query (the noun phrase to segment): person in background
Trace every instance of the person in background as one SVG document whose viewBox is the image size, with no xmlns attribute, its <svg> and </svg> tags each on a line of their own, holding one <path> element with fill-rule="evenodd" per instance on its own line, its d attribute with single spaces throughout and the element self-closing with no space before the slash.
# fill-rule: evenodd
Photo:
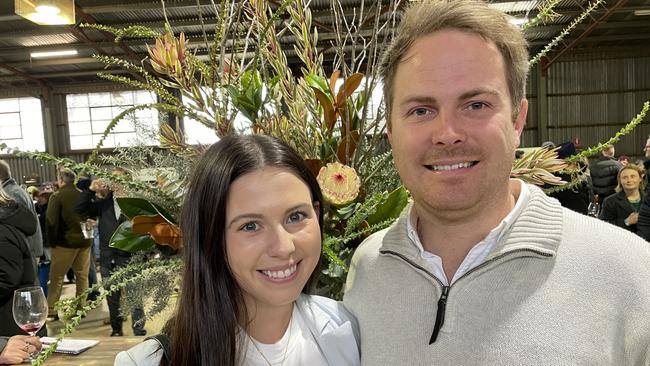
<svg viewBox="0 0 650 366">
<path fill-rule="evenodd" d="M 51 252 L 50 284 L 48 298 L 49 317 L 58 321 L 58 315 L 54 309 L 54 305 L 60 299 L 64 276 L 71 267 L 74 272 L 76 281 L 76 296 L 78 296 L 88 288 L 88 274 L 89 268 L 91 239 L 85 239 L 82 233 L 80 223 L 82 219 L 80 215 L 73 210 L 74 206 L 78 200 L 80 193 L 74 185 L 76 175 L 71 169 L 63 168 L 58 170 L 59 190 L 50 196 L 46 217 L 47 235 Z"/>
<path fill-rule="evenodd" d="M 590 164 L 590 170 L 593 186 L 594 194 L 598 196 L 601 204 L 605 198 L 615 193 L 615 189 L 617 185 L 617 180 L 618 172 L 622 166 L 621 163 L 614 158 L 615 153 L 615 149 L 613 145 L 608 145 L 601 153 L 600 157 Z"/>
<path fill-rule="evenodd" d="M 25 334 L 14 321 L 12 304 L 14 291 L 20 288 L 33 286 L 37 284 L 31 253 L 26 236 L 33 235 L 37 228 L 36 219 L 31 211 L 16 202 L 0 187 L 0 336 L 9 336 Z M 39 335 L 46 335 L 46 331 L 43 327 Z"/>
<path fill-rule="evenodd" d="M 524 34 L 507 15 L 482 0 L 412 1 L 402 15 L 401 22 L 382 59 L 380 73 L 386 103 L 387 131 L 397 172 L 413 198 L 394 224 L 366 238 L 352 255 L 343 302 L 356 317 L 360 326 L 362 365 L 602 365 L 631 366 L 650 365 L 650 245 L 631 232 L 564 208 L 539 188 L 510 177 L 514 153 L 520 141 L 528 109 L 525 90 L 529 60 Z"/>
<path fill-rule="evenodd" d="M 95 179 L 90 182 L 80 194 L 75 206 L 76 212 L 85 217 L 97 218 L 100 244 L 100 268 L 102 279 L 107 279 L 114 272 L 128 263 L 131 257 L 130 253 L 109 246 L 112 235 L 122 222 L 127 220 L 122 214 L 115 198 L 121 195 L 122 189 L 116 184 L 112 184 L 102 179 Z M 112 331 L 110 336 L 123 336 L 123 316 L 120 309 L 121 291 L 107 297 L 111 327 Z M 133 308 L 131 316 L 133 333 L 137 336 L 142 336 L 146 335 L 143 305 L 138 305 Z M 111 171 L 113 175 L 122 176 L 128 173 L 125 169 L 118 167 Z M 139 302 L 133 298 L 134 294 L 130 287 L 126 287 L 126 295 L 132 301 Z"/>
<path fill-rule="evenodd" d="M 28 193 L 18 185 L 11 175 L 11 170 L 9 165 L 5 160 L 0 160 L 0 181 L 5 192 L 10 197 L 17 203 L 23 206 L 36 215 L 34 202 Z M 43 244 L 42 235 L 40 227 L 37 227 L 35 233 L 27 237 L 34 263 L 34 268 L 36 272 L 38 260 L 43 254 Z"/>
<path fill-rule="evenodd" d="M 617 193 L 604 200 L 600 216 L 601 219 L 608 222 L 636 233 L 637 231 L 637 225 L 640 207 L 644 196 L 642 192 L 643 188 L 642 184 L 643 182 L 639 168 L 635 165 L 631 164 L 627 164 L 620 169 L 618 176 L 618 184 L 616 188 Z"/>
<path fill-rule="evenodd" d="M 90 287 L 94 286 L 97 282 L 96 257 L 95 243 L 95 239 L 93 236 L 93 241 L 91 247 L 91 256 L 89 268 L 88 281 L 89 282 L 88 286 Z M 85 174 L 80 174 L 76 184 L 77 189 L 81 191 L 80 200 L 83 195 L 83 192 L 87 191 L 91 184 L 91 180 L 89 175 Z M 100 295 L 99 291 L 95 290 L 88 294 L 87 301 L 93 301 Z M 96 226 L 96 222 L 92 221 L 95 222 L 94 226 Z"/>
<path fill-rule="evenodd" d="M 646 171 L 643 180 L 643 185 L 645 186 L 644 193 L 645 198 L 642 202 L 639 211 L 637 226 L 637 234 L 642 237 L 647 241 L 650 241 L 650 176 L 647 172 L 650 167 L 650 134 L 646 141 L 643 149 L 645 158 L 643 165 Z"/>
<path fill-rule="evenodd" d="M 115 366 L 192 365 L 236 366 L 271 365 L 350 366 L 359 365 L 358 343 L 356 322 L 339 302 L 318 296 L 307 295 L 319 273 L 318 265 L 321 253 L 323 199 L 315 177 L 302 158 L 285 143 L 270 136 L 258 135 L 229 135 L 210 147 L 198 161 L 186 193 L 180 221 L 183 234 L 184 266 L 183 281 L 174 317 L 165 329 L 166 333 L 118 354 L 115 360 Z"/>
<path fill-rule="evenodd" d="M 625 166 L 630 163 L 630 158 L 626 155 L 622 155 L 617 159 L 621 166 Z"/>
<path fill-rule="evenodd" d="M 42 236 L 43 242 L 43 253 L 38 264 L 38 274 L 39 282 L 46 297 L 48 294 L 48 289 L 49 275 L 51 260 L 51 254 L 48 241 L 47 242 L 46 220 L 46 216 L 49 198 L 52 193 L 47 191 L 42 191 L 37 195 L 35 208 L 39 223 L 39 226 L 43 234 Z"/>
<path fill-rule="evenodd" d="M 559 200 L 562 206 L 586 215 L 588 212 L 588 204 L 593 201 L 594 197 L 590 175 L 584 172 L 577 177 L 583 182 L 574 188 L 564 190 L 557 192 L 551 193 L 548 195 Z M 560 144 L 557 152 L 558 158 L 563 159 L 576 154 L 577 152 L 575 145 L 571 142 L 566 142 L 561 144 Z M 559 176 L 566 181 L 571 181 L 572 178 L 570 174 L 560 174 Z M 586 162 L 576 162 L 580 169 L 585 169 Z M 550 185 L 545 188 L 553 188 Z"/>
<path fill-rule="evenodd" d="M 38 336 L 31 337 L 24 335 L 18 335 L 11 337 L 6 337 L 0 336 L 0 364 L 2 365 L 21 364 L 33 353 L 41 350 L 42 345 Z"/>
</svg>

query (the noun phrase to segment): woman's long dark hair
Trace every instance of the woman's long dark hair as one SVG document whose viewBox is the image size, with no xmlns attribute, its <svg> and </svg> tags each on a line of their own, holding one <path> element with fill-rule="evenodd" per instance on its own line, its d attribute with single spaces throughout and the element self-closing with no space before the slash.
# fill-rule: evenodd
<svg viewBox="0 0 650 366">
<path fill-rule="evenodd" d="M 321 192 L 316 179 L 302 158 L 283 141 L 264 135 L 232 135 L 224 138 L 210 147 L 197 163 L 184 200 L 180 223 L 183 235 L 184 249 L 184 267 L 181 290 L 174 320 L 170 322 L 168 329 L 172 343 L 170 360 L 172 365 L 204 365 L 235 366 L 240 364 L 242 356 L 241 351 L 242 334 L 238 330 L 239 320 L 248 321 L 241 290 L 232 275 L 227 262 L 225 234 L 226 201 L 232 182 L 240 176 L 265 167 L 275 167 L 286 168 L 303 180 L 310 190 L 313 202 L 317 202 L 322 213 L 323 203 Z M 303 290 L 308 289 L 318 273 L 318 267 Z M 319 223 L 322 231 L 322 214 L 319 214 Z"/>
</svg>

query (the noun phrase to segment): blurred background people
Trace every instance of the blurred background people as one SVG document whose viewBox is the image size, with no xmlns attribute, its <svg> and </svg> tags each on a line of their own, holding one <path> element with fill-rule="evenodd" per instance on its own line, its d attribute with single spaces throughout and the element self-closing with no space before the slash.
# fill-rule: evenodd
<svg viewBox="0 0 650 366">
<path fill-rule="evenodd" d="M 26 208 L 34 214 L 34 220 L 36 220 L 36 213 L 34 203 L 29 194 L 15 182 L 11 175 L 11 171 L 10 167 L 6 161 L 0 159 L 0 181 L 5 192 L 8 196 L 18 204 Z M 43 250 L 42 235 L 40 227 L 37 226 L 35 232 L 27 237 L 28 242 L 33 259 L 35 276 L 38 260 L 43 254 Z"/>
<path fill-rule="evenodd" d="M 603 203 L 600 218 L 608 222 L 636 233 L 640 207 L 644 196 L 642 192 L 642 179 L 640 169 L 635 165 L 629 164 L 622 167 L 618 174 L 616 191 L 617 193 L 606 198 Z"/>
<path fill-rule="evenodd" d="M 27 236 L 35 234 L 37 227 L 35 215 L 29 210 L 12 199 L 0 186 L 0 336 L 9 336 L 25 334 L 14 321 L 12 307 L 14 291 L 20 288 L 34 286 L 37 284 L 32 254 L 27 241 Z M 45 335 L 47 331 L 43 327 L 38 335 Z"/>
<path fill-rule="evenodd" d="M 47 242 L 46 219 L 46 214 L 50 195 L 53 193 L 46 191 L 41 191 L 37 196 L 35 206 L 35 208 L 39 223 L 39 227 L 42 232 L 43 252 L 38 265 L 38 279 L 46 297 L 48 294 L 48 287 L 49 275 L 51 260 L 51 255 L 48 240 Z"/>
<path fill-rule="evenodd" d="M 54 309 L 55 303 L 59 300 L 65 273 L 72 267 L 76 278 L 76 295 L 79 296 L 88 286 L 88 274 L 89 268 L 91 239 L 85 239 L 82 233 L 80 223 L 83 219 L 74 209 L 80 194 L 74 184 L 76 176 L 72 170 L 65 168 L 58 171 L 59 190 L 50 197 L 46 217 L 47 232 L 51 253 L 50 284 L 48 298 L 49 316 L 56 321 L 58 317 Z"/>
<path fill-rule="evenodd" d="M 87 190 L 82 191 L 76 206 L 75 210 L 83 216 L 97 218 L 100 242 L 100 268 L 102 279 L 106 279 L 115 271 L 129 262 L 131 255 L 127 252 L 109 247 L 111 237 L 120 224 L 126 220 L 121 211 L 116 201 L 116 197 L 121 195 L 122 190 L 120 186 L 102 179 L 94 179 L 90 184 Z M 111 336 L 123 336 L 123 319 L 120 308 L 121 291 L 107 297 L 111 325 L 112 329 Z M 134 335 L 140 336 L 147 335 L 144 326 L 144 313 L 142 305 L 134 307 L 132 314 L 132 327 Z M 111 174 L 120 176 L 128 173 L 125 169 L 118 167 L 113 170 Z M 133 302 L 133 293 L 128 286 L 125 293 Z"/>
<path fill-rule="evenodd" d="M 609 196 L 615 193 L 615 189 L 617 185 L 617 175 L 622 165 L 614 157 L 615 153 L 615 149 L 613 145 L 610 145 L 601 152 L 602 155 L 590 165 L 590 170 L 594 193 L 599 197 L 600 203 Z"/>
</svg>

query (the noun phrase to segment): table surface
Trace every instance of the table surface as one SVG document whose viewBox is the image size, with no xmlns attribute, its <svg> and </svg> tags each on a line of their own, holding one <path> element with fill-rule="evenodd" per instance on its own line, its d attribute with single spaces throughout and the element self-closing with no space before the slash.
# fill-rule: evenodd
<svg viewBox="0 0 650 366">
<path fill-rule="evenodd" d="M 54 353 L 50 358 L 46 360 L 44 364 L 48 366 L 112 366 L 117 353 L 121 351 L 126 350 L 143 341 L 145 337 L 96 337 L 83 339 L 90 339 L 99 340 L 99 344 L 77 355 L 71 355 L 58 353 Z"/>
</svg>

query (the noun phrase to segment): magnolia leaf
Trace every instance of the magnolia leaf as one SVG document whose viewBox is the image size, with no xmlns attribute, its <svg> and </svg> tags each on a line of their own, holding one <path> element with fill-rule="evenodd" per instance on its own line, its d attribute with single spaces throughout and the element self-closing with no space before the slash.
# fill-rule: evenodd
<svg viewBox="0 0 650 366">
<path fill-rule="evenodd" d="M 359 86 L 364 76 L 362 73 L 355 73 L 346 79 L 344 83 L 341 87 L 336 97 L 336 107 L 340 109 L 344 106 L 348 97 L 350 97 Z"/>
<path fill-rule="evenodd" d="M 337 151 L 337 156 L 339 160 L 342 164 L 348 164 L 349 157 L 353 155 L 358 145 L 359 137 L 359 130 L 354 130 L 344 136 L 339 143 Z"/>
<path fill-rule="evenodd" d="M 111 237 L 109 247 L 114 248 L 133 253 L 133 252 L 149 250 L 155 247 L 155 241 L 148 235 L 142 235 L 133 233 L 131 229 L 132 225 L 130 221 L 125 221 L 117 228 Z"/>
<path fill-rule="evenodd" d="M 117 202 L 122 212 L 127 218 L 132 219 L 137 216 L 152 216 L 161 215 L 168 223 L 175 224 L 177 223 L 173 216 L 163 208 L 156 204 L 141 198 L 122 197 L 116 199 Z"/>
<path fill-rule="evenodd" d="M 329 86 L 331 94 L 333 95 L 334 93 L 336 82 L 338 79 L 340 75 L 340 71 L 335 69 L 330 78 L 330 81 Z"/>
<path fill-rule="evenodd" d="M 334 124 L 336 120 L 336 112 L 329 97 L 323 92 L 319 89 L 312 86 L 314 92 L 317 99 L 323 108 L 324 112 L 325 125 L 329 134 L 333 130 Z"/>
<path fill-rule="evenodd" d="M 408 192 L 404 186 L 400 186 L 388 195 L 384 201 L 377 205 L 376 211 L 365 220 L 371 226 L 386 220 L 398 218 L 401 212 L 408 203 Z"/>
</svg>

